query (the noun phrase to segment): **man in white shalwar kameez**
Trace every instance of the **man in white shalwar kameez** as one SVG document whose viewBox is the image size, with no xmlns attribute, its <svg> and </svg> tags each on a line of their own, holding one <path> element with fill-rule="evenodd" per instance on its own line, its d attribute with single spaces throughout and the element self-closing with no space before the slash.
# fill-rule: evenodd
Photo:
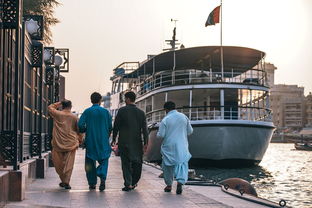
<svg viewBox="0 0 312 208">
<path fill-rule="evenodd" d="M 188 162 L 191 157 L 188 147 L 188 141 L 187 136 L 193 133 L 193 129 L 187 116 L 175 110 L 175 103 L 168 101 L 164 105 L 167 114 L 160 123 L 159 130 L 157 134 L 158 137 L 163 138 L 163 141 L 161 146 L 162 162 L 162 166 L 164 178 L 166 185 L 167 185 L 164 190 L 166 192 L 171 192 L 174 176 L 177 181 L 177 186 L 176 193 L 181 195 L 182 191 L 182 185 L 186 183 L 188 178 Z"/>
</svg>

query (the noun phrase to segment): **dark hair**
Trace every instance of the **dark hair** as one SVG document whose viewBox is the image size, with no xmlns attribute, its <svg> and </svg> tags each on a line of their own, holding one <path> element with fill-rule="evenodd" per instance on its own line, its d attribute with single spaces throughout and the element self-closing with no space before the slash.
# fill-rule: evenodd
<svg viewBox="0 0 312 208">
<path fill-rule="evenodd" d="M 96 104 L 100 103 L 101 99 L 102 99 L 102 95 L 100 93 L 96 92 L 94 92 L 93 94 L 92 92 L 90 99 L 91 97 L 91 100 L 92 104 Z"/>
<path fill-rule="evenodd" d="M 125 94 L 125 98 L 129 98 L 131 102 L 135 102 L 136 96 L 134 92 L 130 91 L 126 93 Z"/>
<path fill-rule="evenodd" d="M 174 102 L 170 101 L 169 101 L 164 104 L 164 109 L 169 110 L 170 111 L 175 109 L 176 107 Z"/>
<path fill-rule="evenodd" d="M 72 102 L 69 100 L 64 100 L 61 102 L 63 110 L 64 109 L 73 107 L 72 106 Z"/>
</svg>

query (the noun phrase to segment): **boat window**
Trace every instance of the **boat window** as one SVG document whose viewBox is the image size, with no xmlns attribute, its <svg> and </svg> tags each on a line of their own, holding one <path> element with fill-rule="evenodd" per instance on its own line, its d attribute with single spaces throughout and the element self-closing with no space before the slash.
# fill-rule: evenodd
<svg viewBox="0 0 312 208">
<path fill-rule="evenodd" d="M 154 97 L 153 109 L 156 110 L 163 109 L 163 106 L 165 102 L 165 94 L 167 93 L 158 93 L 160 94 L 155 94 Z"/>
<path fill-rule="evenodd" d="M 137 107 L 142 110 L 144 111 L 145 110 L 144 103 L 146 101 L 141 101 L 137 103 L 136 102 Z"/>
<path fill-rule="evenodd" d="M 149 97 L 144 101 L 146 102 L 145 105 L 146 103 L 145 108 L 145 112 L 147 113 L 152 111 L 153 110 L 152 107 L 152 97 L 151 96 Z"/>
<path fill-rule="evenodd" d="M 263 108 L 267 105 L 266 104 L 268 97 L 265 91 L 258 90 L 254 90 L 240 89 L 238 92 L 238 105 L 243 106 L 258 107 Z"/>
<path fill-rule="evenodd" d="M 192 106 L 207 106 L 211 108 L 209 109 L 213 109 L 220 110 L 220 89 L 197 89 L 193 90 L 192 102 Z"/>
<path fill-rule="evenodd" d="M 189 106 L 190 97 L 189 99 L 190 94 L 190 90 L 178 90 L 176 91 L 172 91 L 168 92 L 168 96 L 166 100 L 175 102 L 177 108 L 179 107 L 188 106 Z"/>
<path fill-rule="evenodd" d="M 233 120 L 234 119 L 238 119 L 238 89 L 225 89 L 224 92 L 224 119 L 229 119 Z"/>
<path fill-rule="evenodd" d="M 220 89 L 194 89 L 192 92 L 192 102 L 191 119 L 199 120 L 206 119 L 219 119 L 221 118 L 220 105 Z"/>
</svg>

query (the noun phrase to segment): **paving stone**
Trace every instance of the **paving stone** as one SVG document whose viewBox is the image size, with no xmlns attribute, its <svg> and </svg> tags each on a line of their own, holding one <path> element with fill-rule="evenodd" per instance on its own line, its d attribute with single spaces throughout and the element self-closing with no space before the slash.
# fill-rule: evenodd
<svg viewBox="0 0 312 208">
<path fill-rule="evenodd" d="M 48 169 L 45 179 L 37 179 L 29 186 L 25 193 L 25 200 L 21 202 L 11 202 L 5 207 L 10 208 L 29 207 L 40 208 L 65 207 L 80 208 L 78 207 L 89 208 L 105 207 L 112 208 L 160 208 L 164 207 L 177 208 L 196 208 L 203 207 L 216 208 L 231 207 L 200 194 L 196 193 L 192 189 L 185 187 L 182 195 L 175 195 L 175 186 L 171 193 L 164 193 L 163 189 L 165 185 L 163 179 L 159 178 L 160 171 L 152 167 L 144 165 L 141 179 L 136 189 L 130 192 L 124 192 L 120 190 L 123 186 L 123 181 L 120 161 L 120 157 L 112 156 L 110 159 L 109 164 L 108 177 L 106 183 L 106 190 L 100 193 L 97 185 L 96 190 L 89 191 L 84 168 L 84 150 L 77 151 L 76 159 L 71 181 L 72 190 L 65 190 L 59 187 L 59 179 L 53 167 Z"/>
</svg>

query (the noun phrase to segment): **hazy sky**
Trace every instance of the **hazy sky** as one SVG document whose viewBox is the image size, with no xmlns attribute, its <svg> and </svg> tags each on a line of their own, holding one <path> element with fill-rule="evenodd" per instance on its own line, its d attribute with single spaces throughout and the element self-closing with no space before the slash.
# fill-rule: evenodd
<svg viewBox="0 0 312 208">
<path fill-rule="evenodd" d="M 111 82 L 109 78 L 112 74 L 112 69 L 124 61 L 143 61 L 150 54 L 157 54 L 167 47 L 163 40 L 171 38 L 174 24 L 170 22 L 171 18 L 178 19 L 177 26 L 177 37 L 180 42 L 189 47 L 220 44 L 220 25 L 204 27 L 205 22 L 210 12 L 221 3 L 218 0 L 89 0 L 60 0 L 63 4 L 57 8 L 55 16 L 62 22 L 52 28 L 55 47 L 70 49 L 70 74 L 65 74 L 66 80 L 66 98 L 72 100 L 75 109 L 81 111 L 90 105 L 89 96 L 94 91 L 98 91 L 105 95 L 111 88 Z M 305 95 L 312 91 L 312 0 L 223 0 L 223 45 L 241 46 L 254 48 L 266 52 L 266 61 L 274 64 L 278 69 L 275 74 L 275 82 L 282 84 L 297 84 L 305 87 Z"/>
</svg>

